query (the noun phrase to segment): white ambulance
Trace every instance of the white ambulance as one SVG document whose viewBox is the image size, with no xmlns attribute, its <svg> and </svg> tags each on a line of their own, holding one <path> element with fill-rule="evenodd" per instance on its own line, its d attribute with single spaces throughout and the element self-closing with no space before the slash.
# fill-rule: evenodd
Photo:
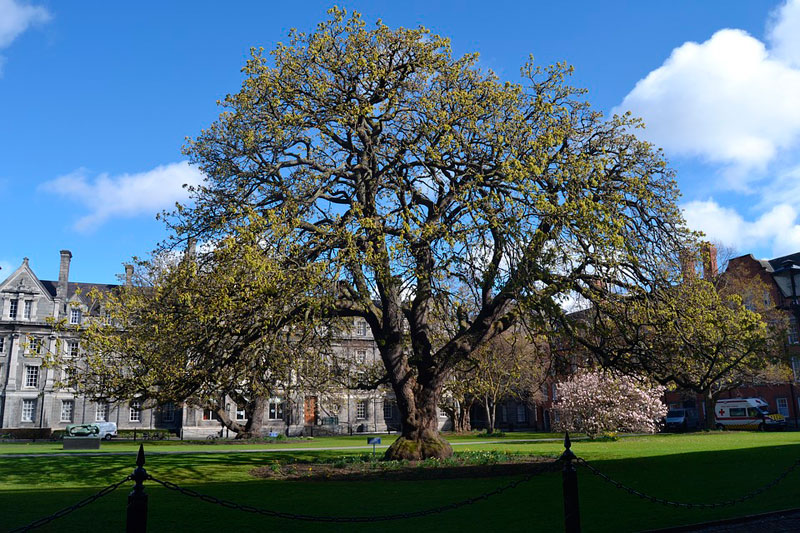
<svg viewBox="0 0 800 533">
<path fill-rule="evenodd" d="M 770 429 L 785 429 L 786 421 L 783 415 L 769 412 L 768 405 L 765 401 L 759 398 L 740 398 L 736 399 L 723 399 L 716 402 L 715 411 L 716 425 L 717 429 L 735 429 L 764 431 Z"/>
</svg>

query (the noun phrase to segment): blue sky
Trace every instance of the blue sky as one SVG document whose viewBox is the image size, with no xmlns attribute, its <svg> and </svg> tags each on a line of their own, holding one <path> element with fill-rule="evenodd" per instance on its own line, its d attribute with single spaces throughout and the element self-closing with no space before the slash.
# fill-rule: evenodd
<svg viewBox="0 0 800 533">
<path fill-rule="evenodd" d="M 272 49 L 292 27 L 310 31 L 334 2 L 75 2 L 0 0 L 0 196 L 2 203 L 3 244 L 0 248 L 1 280 L 28 257 L 40 278 L 57 279 L 60 249 L 72 250 L 71 279 L 78 281 L 113 282 L 131 255 L 145 256 L 166 234 L 155 214 L 186 198 L 180 184 L 202 179 L 180 153 L 186 136 L 195 136 L 218 116 L 217 100 L 239 89 L 242 67 L 252 45 Z M 480 52 L 482 65 L 513 81 L 530 53 L 541 65 L 563 60 L 575 66 L 574 85 L 589 88 L 588 100 L 604 113 L 630 109 L 648 123 L 644 135 L 664 148 L 684 195 L 682 201 L 689 225 L 739 252 L 768 258 L 800 250 L 800 6 L 800 2 L 729 0 L 722 1 L 446 2 L 421 2 L 337 2 L 341 6 L 359 11 L 370 24 L 379 17 L 390 26 L 424 26 L 451 38 L 455 53 Z"/>
</svg>

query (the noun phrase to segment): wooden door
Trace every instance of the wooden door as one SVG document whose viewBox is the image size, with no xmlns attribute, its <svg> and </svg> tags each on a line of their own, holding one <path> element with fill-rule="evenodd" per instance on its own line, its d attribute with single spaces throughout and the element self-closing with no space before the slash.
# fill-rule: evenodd
<svg viewBox="0 0 800 533">
<path fill-rule="evenodd" d="M 304 400 L 304 415 L 305 425 L 316 425 L 317 401 L 317 396 L 306 396 Z"/>
</svg>

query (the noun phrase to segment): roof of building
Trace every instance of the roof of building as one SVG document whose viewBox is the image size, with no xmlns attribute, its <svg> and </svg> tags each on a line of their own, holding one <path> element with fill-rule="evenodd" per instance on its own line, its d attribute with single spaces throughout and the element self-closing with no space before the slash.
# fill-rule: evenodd
<svg viewBox="0 0 800 533">
<path fill-rule="evenodd" d="M 791 254 L 772 259 L 766 261 L 769 265 L 768 272 L 773 272 L 778 269 L 782 268 L 784 262 L 788 260 L 794 262 L 795 265 L 800 265 L 800 251 L 795 253 Z"/>
<path fill-rule="evenodd" d="M 67 299 L 71 299 L 80 289 L 81 296 L 86 296 L 94 289 L 101 291 L 108 291 L 113 290 L 119 287 L 119 285 L 113 284 L 90 283 L 78 282 L 68 282 Z M 57 280 L 40 280 L 40 281 L 52 298 L 55 298 L 57 290 L 58 282 Z"/>
</svg>

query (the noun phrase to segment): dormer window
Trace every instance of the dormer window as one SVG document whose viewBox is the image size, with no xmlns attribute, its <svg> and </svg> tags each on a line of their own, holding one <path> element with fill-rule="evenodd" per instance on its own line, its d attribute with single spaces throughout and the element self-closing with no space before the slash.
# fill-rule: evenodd
<svg viewBox="0 0 800 533">
<path fill-rule="evenodd" d="M 79 324 L 81 319 L 81 313 L 80 309 L 76 308 L 71 308 L 70 310 L 70 314 L 69 323 L 75 325 L 75 324 Z"/>
<path fill-rule="evenodd" d="M 360 320 L 356 322 L 357 334 L 359 336 L 366 336 L 367 334 L 367 325 L 366 321 Z"/>
<path fill-rule="evenodd" d="M 16 299 L 12 299 L 14 300 L 10 300 L 9 315 L 10 320 L 11 319 L 15 319 L 17 318 L 18 308 L 18 300 Z"/>
<path fill-rule="evenodd" d="M 33 302 L 29 300 L 24 302 L 23 318 L 27 320 L 31 320 L 32 310 L 32 306 Z"/>
</svg>

